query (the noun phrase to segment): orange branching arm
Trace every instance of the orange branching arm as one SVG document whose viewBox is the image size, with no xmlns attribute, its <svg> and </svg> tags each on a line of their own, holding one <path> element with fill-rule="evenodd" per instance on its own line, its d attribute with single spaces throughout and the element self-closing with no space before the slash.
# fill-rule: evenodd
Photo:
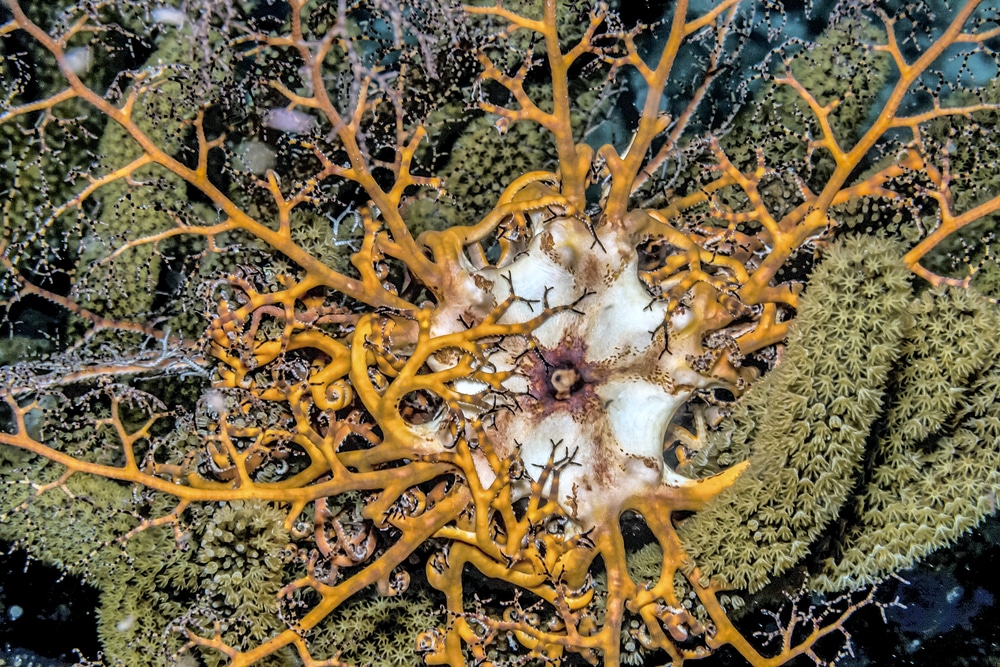
<svg viewBox="0 0 1000 667">
<path fill-rule="evenodd" d="M 299 105 L 315 108 L 323 113 L 344 145 L 350 160 L 350 167 L 342 167 L 321 153 L 316 153 L 324 167 L 292 197 L 283 197 L 274 174 L 267 175 L 267 187 L 273 196 L 279 212 L 279 225 L 275 229 L 251 217 L 212 182 L 208 172 L 208 153 L 224 141 L 224 134 L 209 141 L 204 130 L 204 110 L 198 110 L 193 121 L 197 136 L 197 163 L 189 167 L 156 145 L 132 117 L 138 95 L 143 91 L 143 79 L 139 76 L 121 104 L 116 105 L 86 85 L 67 63 L 65 53 L 67 42 L 78 32 L 89 28 L 86 17 L 82 17 L 67 31 L 56 37 L 50 35 L 27 17 L 16 0 L 7 3 L 14 17 L 7 30 L 22 29 L 54 56 L 68 85 L 65 90 L 41 102 L 13 108 L 0 117 L 0 124 L 41 108 L 51 109 L 66 101 L 79 99 L 91 105 L 110 120 L 121 125 L 144 153 L 132 163 L 94 181 L 76 197 L 55 211 L 52 220 L 63 210 L 80 206 L 99 188 L 115 180 L 127 178 L 136 170 L 149 164 L 160 165 L 199 190 L 217 206 L 224 218 L 223 222 L 210 226 L 180 225 L 175 229 L 127 242 L 116 250 L 115 254 L 176 235 L 200 235 L 213 238 L 225 232 L 240 230 L 251 234 L 298 265 L 320 284 L 374 306 L 408 307 L 405 301 L 381 288 L 343 275 L 319 261 L 289 237 L 288 216 L 321 182 L 332 176 L 351 179 L 362 186 L 382 214 L 396 245 L 413 261 L 411 268 L 430 284 L 441 274 L 422 262 L 422 257 L 399 215 L 399 204 L 405 190 L 412 185 L 437 185 L 437 180 L 418 177 L 410 173 L 411 160 L 424 133 L 419 127 L 409 142 L 401 146 L 394 167 L 396 179 L 390 191 L 383 190 L 375 181 L 366 155 L 358 143 L 361 119 L 372 109 L 367 99 L 367 82 L 363 81 L 354 99 L 349 121 L 345 122 L 329 97 L 322 81 L 323 60 L 344 28 L 334 29 L 312 52 L 301 32 L 300 14 L 305 2 L 292 1 L 291 33 L 285 37 L 257 36 L 263 43 L 273 46 L 291 46 L 298 52 L 315 83 L 314 97 L 302 98 L 274 83 L 289 99 L 290 108 Z"/>
<path fill-rule="evenodd" d="M 851 148 L 842 147 L 830 125 L 830 116 L 840 100 L 823 105 L 797 80 L 789 67 L 776 82 L 792 88 L 809 107 L 820 127 L 820 136 L 813 140 L 809 148 L 826 150 L 835 162 L 836 168 L 821 191 L 806 200 L 807 208 L 798 208 L 780 221 L 781 236 L 776 239 L 776 247 L 761 267 L 767 269 L 754 279 L 755 286 L 770 281 L 792 252 L 829 224 L 827 213 L 834 202 L 843 202 L 847 193 L 860 195 L 875 191 L 887 178 L 884 170 L 859 183 L 845 187 L 851 174 L 889 130 L 905 128 L 912 133 L 911 147 L 919 154 L 922 148 L 921 127 L 937 119 L 952 117 L 970 117 L 973 113 L 999 109 L 998 104 L 985 102 L 972 105 L 944 106 L 936 96 L 931 110 L 906 116 L 899 116 L 901 104 L 915 83 L 952 45 L 964 43 L 984 43 L 994 31 L 971 34 L 962 31 L 981 2 L 972 1 L 964 4 L 941 35 L 912 63 L 907 62 L 894 31 L 894 21 L 883 13 L 879 14 L 886 31 L 887 43 L 874 46 L 875 51 L 889 54 L 899 75 L 876 119 Z M 942 180 L 934 167 L 907 152 L 898 164 L 905 169 L 926 172 L 936 187 L 929 193 L 939 202 L 941 221 L 939 227 L 907 254 L 904 261 L 916 273 L 936 284 L 946 281 L 919 267 L 919 260 L 946 237 L 970 223 L 996 211 L 1000 203 L 1000 196 L 992 198 L 958 217 L 953 214 L 947 180 Z"/>
<path fill-rule="evenodd" d="M 673 16 L 666 42 L 654 66 L 650 67 L 638 52 L 633 34 L 622 35 L 626 54 L 612 60 L 613 67 L 632 66 L 642 78 L 648 90 L 643 106 L 638 127 L 625 154 L 621 157 L 609 146 L 603 147 L 598 153 L 606 162 L 612 181 L 605 206 L 605 214 L 612 220 L 622 219 L 628 209 L 631 196 L 637 187 L 640 171 L 647 167 L 647 155 L 653 143 L 674 121 L 661 111 L 663 93 L 674 69 L 681 46 L 691 35 L 715 23 L 724 16 L 717 29 L 717 47 L 721 48 L 727 30 L 733 19 L 739 0 L 725 0 L 702 15 L 687 21 L 688 1 L 682 0 L 673 8 Z M 686 120 L 702 99 L 712 77 L 706 77 L 699 90 L 690 101 L 687 110 L 674 129 L 678 137 L 685 130 Z M 666 146 L 676 145 L 676 141 L 669 137 Z M 655 169 L 656 158 L 649 168 Z"/>
<path fill-rule="evenodd" d="M 484 101 L 479 104 L 485 111 L 499 115 L 505 124 L 521 121 L 535 122 L 553 134 L 560 166 L 561 190 L 575 210 L 582 211 L 585 207 L 585 194 L 593 152 L 588 146 L 575 141 L 571 119 L 571 104 L 569 92 L 570 68 L 584 55 L 595 51 L 593 40 L 596 32 L 606 18 L 607 6 L 599 5 L 591 14 L 588 27 L 580 41 L 564 53 L 559 37 L 556 0 L 543 0 L 543 17 L 539 20 L 529 19 L 500 5 L 489 7 L 465 6 L 468 13 L 494 15 L 510 23 L 509 33 L 522 28 L 538 33 L 543 39 L 553 87 L 553 111 L 546 112 L 530 98 L 524 87 L 525 79 L 532 65 L 532 55 L 528 53 L 524 63 L 513 76 L 504 73 L 483 53 L 479 54 L 484 68 L 481 78 L 496 81 L 510 90 L 519 105 L 519 109 L 509 109 Z"/>
</svg>

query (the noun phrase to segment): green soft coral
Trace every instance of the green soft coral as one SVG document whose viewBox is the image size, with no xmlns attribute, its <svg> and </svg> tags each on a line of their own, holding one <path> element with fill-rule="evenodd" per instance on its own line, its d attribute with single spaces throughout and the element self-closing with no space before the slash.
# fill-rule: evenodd
<svg viewBox="0 0 1000 667">
<path fill-rule="evenodd" d="M 139 245 L 107 261 L 108 252 L 126 241 L 168 231 L 195 218 L 201 224 L 215 216 L 206 205 L 188 202 L 187 187 L 181 178 L 155 164 L 136 169 L 128 179 L 113 180 L 96 193 L 100 209 L 91 231 L 82 241 L 81 267 L 100 262 L 83 276 L 77 287 L 89 306 L 118 318 L 136 317 L 151 312 L 160 280 L 166 243 Z M 135 82 L 129 92 L 136 95 L 131 117 L 145 134 L 167 155 L 176 156 L 183 147 L 192 119 L 178 115 L 185 106 L 177 102 L 199 87 L 191 80 L 199 75 L 201 66 L 195 55 L 189 28 L 179 28 L 166 31 L 147 61 L 142 80 Z M 101 174 L 124 168 L 143 156 L 143 149 L 117 122 L 109 121 L 97 147 L 97 155 L 101 156 Z M 108 290 L 109 281 L 117 287 Z"/>
<path fill-rule="evenodd" d="M 968 531 L 994 511 L 1000 477 L 1000 312 L 995 303 L 972 290 L 936 289 L 914 297 L 894 243 L 862 236 L 832 248 L 812 275 L 781 363 L 739 401 L 727 425 L 712 435 L 700 461 L 708 470 L 749 459 L 750 465 L 734 485 L 680 527 L 679 534 L 704 576 L 716 576 L 735 588 L 756 592 L 798 564 L 813 568 L 810 589 L 831 592 L 860 587 L 914 563 Z"/>
<path fill-rule="evenodd" d="M 867 435 L 877 412 L 904 333 L 909 292 L 908 273 L 898 260 L 899 249 L 891 242 L 855 239 L 833 249 L 814 273 L 781 364 L 741 399 L 728 427 L 715 435 L 711 454 L 723 466 L 748 458 L 750 465 L 734 485 L 714 498 L 707 508 L 682 525 L 679 533 L 692 559 L 705 577 L 718 576 L 734 587 L 754 592 L 807 556 L 810 545 L 836 516 L 860 469 Z"/>
<path fill-rule="evenodd" d="M 282 524 L 286 515 L 279 509 L 264 502 L 249 501 L 200 506 L 189 510 L 189 527 L 179 543 L 171 527 L 147 529 L 130 538 L 122 547 L 126 562 L 116 565 L 112 579 L 103 582 L 98 630 L 111 664 L 134 666 L 170 663 L 184 647 L 184 628 L 210 634 L 217 629 L 225 640 L 235 646 L 255 645 L 286 625 L 276 614 L 275 601 L 283 584 L 286 548 L 290 539 Z M 208 666 L 224 664 L 224 656 L 211 651 L 198 653 Z M 288 650 L 269 657 L 263 664 L 272 665 L 288 664 L 292 654 Z"/>
<path fill-rule="evenodd" d="M 997 306 L 972 290 L 930 290 L 910 305 L 913 323 L 902 348 L 903 356 L 891 386 L 891 398 L 885 415 L 880 419 L 869 454 L 872 464 L 858 497 L 846 533 L 840 537 L 841 553 L 826 559 L 810 586 L 820 590 L 836 591 L 866 585 L 894 571 L 907 568 L 934 550 L 948 545 L 995 511 L 996 490 L 1000 487 L 1000 320 Z"/>
</svg>

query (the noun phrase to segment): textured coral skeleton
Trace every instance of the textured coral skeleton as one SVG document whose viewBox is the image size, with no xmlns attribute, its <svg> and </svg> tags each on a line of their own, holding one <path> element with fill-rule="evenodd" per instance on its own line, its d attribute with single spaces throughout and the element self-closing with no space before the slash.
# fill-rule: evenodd
<svg viewBox="0 0 1000 667">
<path fill-rule="evenodd" d="M 935 500 L 949 525 L 899 546 L 850 548 L 878 534 L 863 511 L 843 553 L 808 551 L 857 496 L 865 442 L 878 411 L 888 409 L 901 433 L 895 452 L 937 436 L 940 426 L 886 405 L 900 359 L 945 359 L 966 339 L 984 341 L 948 379 L 969 386 L 970 407 L 949 404 L 950 433 L 989 466 L 997 446 L 995 305 L 969 288 L 992 260 L 989 244 L 1000 193 L 952 170 L 960 151 L 992 142 L 999 96 L 972 71 L 995 65 L 1000 23 L 988 3 L 968 1 L 931 20 L 929 8 L 841 7 L 836 17 L 868 40 L 848 40 L 860 66 L 838 51 L 852 73 L 883 72 L 881 89 L 818 91 L 804 76 L 815 46 L 780 44 L 755 72 L 739 68 L 740 53 L 758 30 L 781 22 L 776 10 L 725 0 L 694 8 L 681 1 L 655 25 L 630 25 L 601 3 L 584 10 L 552 0 L 461 7 L 292 2 L 271 12 L 157 10 L 135 21 L 194 45 L 95 82 L 80 59 L 141 46 L 113 5 L 83 3 L 55 17 L 28 3 L 7 0 L 1 34 L 20 65 L 9 65 L 0 124 L 30 137 L 18 179 L 63 163 L 70 195 L 24 208 L 18 183 L 8 189 L 2 256 L 8 323 L 49 303 L 71 315 L 59 355 L 5 367 L 4 475 L 10 485 L 4 523 L 26 522 L 20 538 L 43 560 L 47 547 L 28 536 L 54 504 L 100 504 L 100 494 L 125 493 L 114 512 L 122 527 L 66 567 L 126 581 L 142 568 L 128 545 L 164 533 L 178 553 L 191 551 L 221 592 L 174 599 L 159 655 L 175 660 L 188 651 L 225 664 L 348 665 L 347 647 L 322 641 L 363 595 L 395 597 L 436 590 L 446 613 L 413 640 L 427 664 L 683 664 L 729 646 L 757 667 L 809 657 L 876 593 L 866 586 L 960 535 L 986 515 L 998 480 L 975 467 L 968 498 L 943 490 Z M 425 212 L 449 197 L 433 132 L 444 126 L 428 98 L 443 65 L 477 69 L 475 106 L 500 132 L 527 123 L 551 137 L 553 164 L 510 175 L 492 209 L 467 224 L 435 228 Z M 782 616 L 769 645 L 756 645 L 734 623 L 735 594 L 754 593 L 812 556 L 809 586 L 831 595 L 824 608 Z M 587 144 L 576 109 L 578 81 L 616 83 L 629 76 L 638 110 L 623 142 Z M 69 138 L 81 115 L 101 118 L 133 152 L 124 159 L 71 166 Z M 737 127 L 760 118 L 712 100 L 735 81 L 744 104 L 790 115 L 779 141 Z M 805 365 L 825 362 L 855 384 L 831 389 L 829 401 L 798 405 Z M 950 320 L 966 328 L 953 346 L 907 347 L 915 322 Z M 794 431 L 797 408 L 812 414 L 812 434 L 780 460 L 755 433 Z M 875 226 L 883 210 L 882 240 L 834 242 L 848 226 Z M 650 559 L 640 574 L 624 525 L 641 526 Z M 879 453 L 870 488 L 902 474 L 898 459 Z M 834 357 L 818 321 L 859 344 Z M 259 600 L 232 594 L 232 577 L 260 580 Z M 135 631 L 125 610 L 101 611 L 120 634 Z M 47 58 L 57 83 L 32 81 L 27 72 Z M 423 27 L 459 25 L 452 42 Z M 318 250 L 324 241 L 349 254 L 349 263 Z M 965 253 L 956 273 L 946 274 L 947 258 Z M 856 98 L 870 105 L 850 126 Z M 181 198 L 138 200 L 150 190 Z M 938 288 L 914 302 L 916 284 Z M 819 463 L 795 461 L 820 447 Z M 80 491 L 84 477 L 107 485 Z"/>
</svg>

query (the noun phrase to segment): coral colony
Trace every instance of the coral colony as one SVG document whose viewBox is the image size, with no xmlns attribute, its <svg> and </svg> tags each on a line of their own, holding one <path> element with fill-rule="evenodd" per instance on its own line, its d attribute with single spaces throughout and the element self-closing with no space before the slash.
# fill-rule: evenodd
<svg viewBox="0 0 1000 667">
<path fill-rule="evenodd" d="M 680 2 L 644 23 L 604 4 L 535 0 L 453 6 L 429 2 L 212 2 L 140 8 L 90 0 L 58 11 L 41 2 L 2 0 L 0 30 L 4 52 L 2 298 L 5 306 L 0 537 L 100 588 L 99 632 L 108 664 L 309 665 L 680 664 L 726 650 L 759 667 L 804 656 L 820 663 L 850 651 L 849 616 L 860 607 L 883 605 L 876 583 L 968 531 L 994 510 L 1000 460 L 1000 272 L 991 247 L 1000 199 L 997 67 L 1000 19 L 990 3 L 847 3 L 819 16 L 828 26 L 816 39 L 789 38 L 784 27 L 806 19 L 766 2 Z M 761 632 L 740 625 L 767 587 L 772 620 Z"/>
</svg>

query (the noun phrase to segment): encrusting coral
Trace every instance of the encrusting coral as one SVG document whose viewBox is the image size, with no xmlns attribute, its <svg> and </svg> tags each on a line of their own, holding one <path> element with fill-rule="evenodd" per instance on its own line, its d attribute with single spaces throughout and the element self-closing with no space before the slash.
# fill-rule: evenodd
<svg viewBox="0 0 1000 667">
<path fill-rule="evenodd" d="M 955 8 L 844 3 L 817 44 L 782 37 L 774 7 L 724 0 L 697 9 L 681 1 L 648 26 L 599 5 L 549 1 L 454 6 L 440 2 L 210 2 L 136 10 L 83 2 L 54 17 L 25 2 L 5 0 L 0 35 L 9 53 L 0 121 L 6 136 L 27 136 L 8 165 L 0 282 L 10 331 L 54 304 L 66 312 L 53 336 L 60 352 L 3 367 L 1 536 L 101 588 L 100 633 L 110 663 L 371 665 L 422 659 L 428 664 L 682 664 L 729 647 L 757 667 L 825 654 L 856 608 L 878 603 L 874 584 L 972 528 L 995 507 L 1000 446 L 998 307 L 972 285 L 994 280 L 991 228 L 1000 205 L 989 164 L 958 173 L 970 150 L 995 144 L 997 92 L 981 71 L 995 65 L 1000 26 L 987 4 L 971 0 Z M 756 645 L 732 620 L 745 598 L 792 575 L 825 601 L 766 630 L 775 641 Z M 477 151 L 486 125 L 527 138 Z M 31 209 L 18 201 L 31 182 L 53 196 Z M 60 151 L 75 130 L 99 156 Z M 107 122 L 103 144 L 95 140 L 81 107 Z M 763 41 L 770 52 L 749 68 L 740 55 Z M 90 71 L 89 53 L 104 53 L 109 72 Z M 454 223 L 500 192 L 483 216 Z M 486 174 L 510 174 L 506 183 L 475 184 Z"/>
</svg>

